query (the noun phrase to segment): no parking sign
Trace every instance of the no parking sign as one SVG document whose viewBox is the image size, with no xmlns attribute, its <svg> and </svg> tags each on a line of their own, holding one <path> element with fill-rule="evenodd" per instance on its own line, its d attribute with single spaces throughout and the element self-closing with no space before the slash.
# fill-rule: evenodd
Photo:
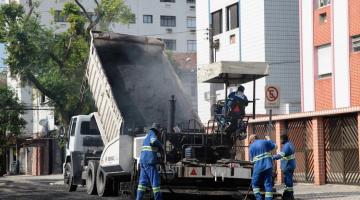
<svg viewBox="0 0 360 200">
<path fill-rule="evenodd" d="M 278 108 L 280 105 L 280 88 L 277 86 L 271 85 L 267 85 L 265 88 L 265 108 Z"/>
</svg>

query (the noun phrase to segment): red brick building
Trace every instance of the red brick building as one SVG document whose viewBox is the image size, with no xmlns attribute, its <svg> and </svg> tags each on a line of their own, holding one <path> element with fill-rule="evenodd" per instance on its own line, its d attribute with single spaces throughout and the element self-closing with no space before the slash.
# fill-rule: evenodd
<svg viewBox="0 0 360 200">
<path fill-rule="evenodd" d="M 272 139 L 280 146 L 280 133 L 286 131 L 295 145 L 296 153 L 297 168 L 294 174 L 295 180 L 299 182 L 309 182 L 318 185 L 327 183 L 354 184 L 360 184 L 360 148 L 360 23 L 360 0 L 299 0 L 300 40 L 301 86 L 302 113 L 274 116 L 272 124 L 269 129 L 268 118 L 258 118 L 250 122 L 248 129 L 249 133 L 255 133 L 261 137 L 270 134 Z M 281 182 L 282 175 L 277 164 L 277 182 Z M 245 141 L 245 147 L 249 142 Z M 249 152 L 245 151 L 245 157 Z"/>
</svg>

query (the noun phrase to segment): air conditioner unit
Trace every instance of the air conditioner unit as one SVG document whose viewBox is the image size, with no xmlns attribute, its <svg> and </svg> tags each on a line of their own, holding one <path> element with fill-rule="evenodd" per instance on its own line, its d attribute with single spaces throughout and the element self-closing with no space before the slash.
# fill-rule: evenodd
<svg viewBox="0 0 360 200">
<path fill-rule="evenodd" d="M 197 7 L 193 5 L 189 7 L 191 8 L 189 9 L 195 9 Z"/>
<path fill-rule="evenodd" d="M 196 29 L 190 29 L 189 32 L 193 34 L 197 33 L 196 32 Z"/>
<path fill-rule="evenodd" d="M 172 33 L 173 29 L 172 31 L 172 28 L 167 28 L 166 31 L 168 33 Z"/>
</svg>

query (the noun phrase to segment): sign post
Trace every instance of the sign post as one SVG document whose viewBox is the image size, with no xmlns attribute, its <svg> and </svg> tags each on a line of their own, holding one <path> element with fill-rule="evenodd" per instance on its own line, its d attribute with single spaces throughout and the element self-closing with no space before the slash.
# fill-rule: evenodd
<svg viewBox="0 0 360 200">
<path fill-rule="evenodd" d="M 280 88 L 277 86 L 271 85 L 267 85 L 265 88 L 265 108 L 271 109 L 269 111 L 269 117 L 268 132 L 268 136 L 270 136 L 271 129 L 272 123 L 272 109 L 275 108 L 279 108 L 280 104 Z"/>
</svg>

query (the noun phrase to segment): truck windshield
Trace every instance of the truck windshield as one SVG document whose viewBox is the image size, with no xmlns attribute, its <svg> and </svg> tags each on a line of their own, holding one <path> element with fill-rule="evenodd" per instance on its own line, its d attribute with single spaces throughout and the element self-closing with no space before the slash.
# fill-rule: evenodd
<svg viewBox="0 0 360 200">
<path fill-rule="evenodd" d="M 80 130 L 81 135 L 100 135 L 100 133 L 96 124 L 95 123 L 91 124 L 89 123 L 91 122 L 87 121 L 81 123 L 81 132 Z"/>
</svg>

